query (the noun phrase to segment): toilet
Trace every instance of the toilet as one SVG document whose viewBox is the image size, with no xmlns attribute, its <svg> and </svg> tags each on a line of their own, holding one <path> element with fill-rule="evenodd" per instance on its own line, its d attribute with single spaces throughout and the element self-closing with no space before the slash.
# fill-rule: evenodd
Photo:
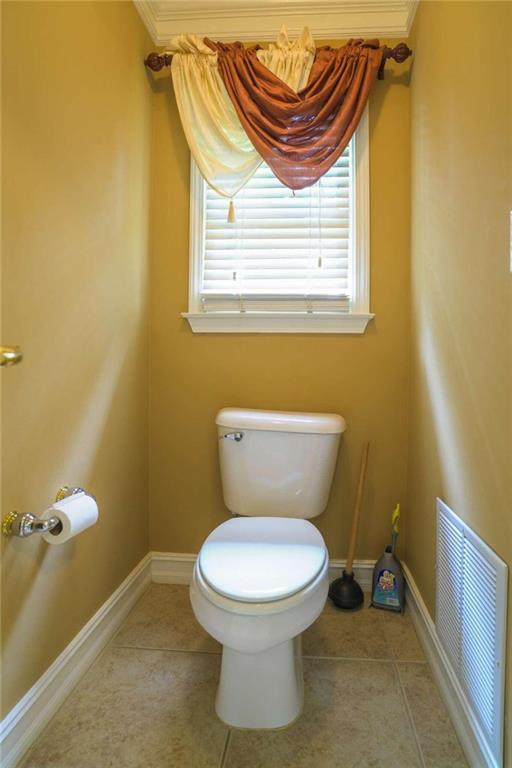
<svg viewBox="0 0 512 768">
<path fill-rule="evenodd" d="M 272 729 L 288 725 L 300 715 L 303 701 L 303 682 L 300 634 L 313 623 L 324 607 L 328 590 L 328 552 L 320 531 L 308 520 L 321 514 L 326 507 L 334 473 L 340 438 L 345 429 L 344 418 L 335 414 L 286 412 L 224 408 L 216 416 L 222 484 L 225 504 L 234 516 L 214 529 L 206 539 L 196 560 L 190 591 L 191 602 L 196 618 L 206 631 L 223 646 L 221 671 L 215 706 L 218 716 L 228 725 L 241 728 Z"/>
</svg>

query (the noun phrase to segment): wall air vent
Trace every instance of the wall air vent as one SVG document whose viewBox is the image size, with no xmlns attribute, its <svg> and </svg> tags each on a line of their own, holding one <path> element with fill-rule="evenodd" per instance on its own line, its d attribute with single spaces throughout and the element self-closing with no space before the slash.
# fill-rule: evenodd
<svg viewBox="0 0 512 768">
<path fill-rule="evenodd" d="M 473 531 L 438 498 L 437 508 L 436 631 L 467 699 L 474 721 L 478 724 L 481 737 L 485 742 L 491 765 L 499 768 L 503 763 L 504 696 L 507 587 L 507 566 Z"/>
</svg>

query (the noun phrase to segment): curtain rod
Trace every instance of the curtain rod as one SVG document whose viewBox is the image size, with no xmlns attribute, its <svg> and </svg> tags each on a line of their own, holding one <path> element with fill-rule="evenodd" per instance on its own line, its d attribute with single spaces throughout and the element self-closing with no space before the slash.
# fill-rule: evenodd
<svg viewBox="0 0 512 768">
<path fill-rule="evenodd" d="M 393 49 L 386 46 L 383 47 L 383 56 L 381 65 L 379 69 L 378 79 L 384 79 L 384 67 L 387 59 L 392 59 L 398 63 L 404 62 L 407 58 L 411 56 L 413 52 L 404 42 L 397 44 Z M 144 61 L 144 65 L 153 71 L 158 72 L 165 67 L 170 66 L 172 59 L 172 54 L 166 53 L 151 52 Z"/>
</svg>

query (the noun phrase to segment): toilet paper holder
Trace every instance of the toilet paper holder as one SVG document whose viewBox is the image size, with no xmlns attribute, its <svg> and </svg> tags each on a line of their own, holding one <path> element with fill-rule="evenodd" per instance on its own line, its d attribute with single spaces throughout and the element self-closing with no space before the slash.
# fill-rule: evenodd
<svg viewBox="0 0 512 768">
<path fill-rule="evenodd" d="M 31 513 L 21 513 L 13 511 L 6 514 L 2 521 L 2 533 L 7 536 L 15 536 L 23 538 L 28 537 L 35 533 L 49 533 L 58 534 L 62 528 L 61 522 L 56 515 L 44 520 L 38 518 Z M 95 498 L 81 487 L 73 487 L 63 486 L 57 492 L 55 499 L 56 503 L 74 494 L 84 493 L 90 497 Z"/>
</svg>

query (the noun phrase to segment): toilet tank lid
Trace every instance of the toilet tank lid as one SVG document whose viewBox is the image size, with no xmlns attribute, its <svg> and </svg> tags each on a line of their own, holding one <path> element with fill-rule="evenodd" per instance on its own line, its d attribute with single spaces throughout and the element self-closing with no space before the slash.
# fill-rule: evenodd
<svg viewBox="0 0 512 768">
<path fill-rule="evenodd" d="M 233 429 L 240 429 L 320 434 L 339 434 L 344 432 L 346 428 L 345 420 L 339 414 L 278 411 L 269 411 L 253 409 L 225 408 L 218 412 L 216 419 L 217 426 Z"/>
</svg>

